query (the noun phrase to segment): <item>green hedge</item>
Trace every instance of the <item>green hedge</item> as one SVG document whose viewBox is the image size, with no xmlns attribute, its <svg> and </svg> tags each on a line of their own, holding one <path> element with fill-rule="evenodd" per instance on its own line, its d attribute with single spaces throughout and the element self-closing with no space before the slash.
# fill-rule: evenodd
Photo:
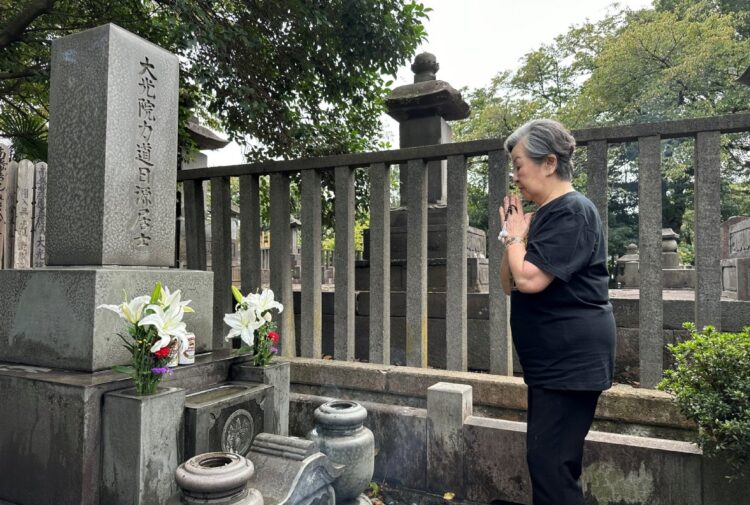
<svg viewBox="0 0 750 505">
<path fill-rule="evenodd" d="M 686 417 L 696 422 L 698 429 L 697 442 L 707 456 L 720 456 L 730 464 L 733 473 L 730 477 L 740 477 L 750 458 L 750 326 L 738 333 L 719 332 L 709 325 L 701 332 L 690 322 L 683 326 L 691 332 L 691 338 L 684 342 L 668 346 L 675 359 L 674 367 L 666 371 L 658 387 L 674 395 L 676 403 Z"/>
</svg>

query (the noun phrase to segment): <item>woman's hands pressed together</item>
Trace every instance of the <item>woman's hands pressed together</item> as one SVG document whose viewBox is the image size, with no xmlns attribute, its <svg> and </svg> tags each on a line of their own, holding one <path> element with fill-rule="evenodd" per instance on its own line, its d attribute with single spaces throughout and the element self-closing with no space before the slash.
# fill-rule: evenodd
<svg viewBox="0 0 750 505">
<path fill-rule="evenodd" d="M 533 214 L 529 213 L 525 214 L 523 210 L 521 199 L 516 195 L 504 197 L 503 204 L 499 209 L 500 222 L 503 224 L 503 229 L 505 233 L 503 236 L 505 245 L 510 245 L 517 242 L 521 243 L 526 239 Z"/>
</svg>

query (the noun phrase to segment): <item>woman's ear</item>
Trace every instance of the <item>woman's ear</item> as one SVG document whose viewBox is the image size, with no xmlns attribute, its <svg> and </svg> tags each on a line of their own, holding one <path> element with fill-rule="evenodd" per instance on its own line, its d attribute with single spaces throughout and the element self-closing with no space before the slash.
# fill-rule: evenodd
<svg viewBox="0 0 750 505">
<path fill-rule="evenodd" d="M 557 162 L 558 162 L 556 154 L 548 154 L 545 160 L 545 172 L 547 176 L 551 176 L 555 174 L 557 167 Z"/>
</svg>

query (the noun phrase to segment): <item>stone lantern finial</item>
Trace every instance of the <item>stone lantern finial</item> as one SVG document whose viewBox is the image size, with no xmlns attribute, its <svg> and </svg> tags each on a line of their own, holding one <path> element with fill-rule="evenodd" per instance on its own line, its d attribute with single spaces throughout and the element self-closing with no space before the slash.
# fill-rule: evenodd
<svg viewBox="0 0 750 505">
<path fill-rule="evenodd" d="M 425 81 L 436 80 L 436 74 L 439 69 L 439 65 L 434 54 L 425 52 L 416 56 L 411 68 L 415 75 L 414 78 L 414 83 L 423 82 Z"/>
</svg>

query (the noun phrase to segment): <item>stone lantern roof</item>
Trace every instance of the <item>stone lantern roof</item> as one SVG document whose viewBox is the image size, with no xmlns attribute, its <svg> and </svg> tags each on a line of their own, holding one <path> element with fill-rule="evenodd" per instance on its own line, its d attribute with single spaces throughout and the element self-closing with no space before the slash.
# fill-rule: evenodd
<svg viewBox="0 0 750 505">
<path fill-rule="evenodd" d="M 435 75 L 439 69 L 439 65 L 434 54 L 424 52 L 418 55 L 411 67 L 415 75 L 413 84 L 405 85 L 395 88 L 386 99 L 387 113 L 396 120 L 400 122 L 418 117 L 433 116 L 441 116 L 445 121 L 463 119 L 469 116 L 470 110 L 469 106 L 462 98 L 460 93 L 445 81 L 437 80 Z"/>
</svg>

